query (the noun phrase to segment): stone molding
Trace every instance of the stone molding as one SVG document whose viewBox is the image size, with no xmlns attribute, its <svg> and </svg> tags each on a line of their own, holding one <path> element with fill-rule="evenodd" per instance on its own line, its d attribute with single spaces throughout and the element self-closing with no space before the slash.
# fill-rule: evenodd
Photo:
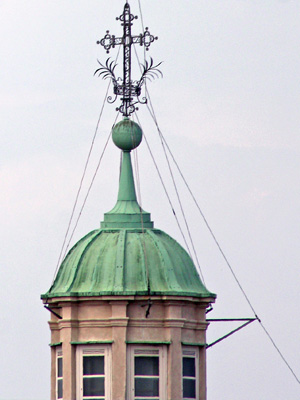
<svg viewBox="0 0 300 400">
<path fill-rule="evenodd" d="M 148 328 L 177 328 L 193 330 L 206 330 L 209 323 L 207 322 L 202 322 L 195 320 L 188 320 L 184 318 L 178 318 L 144 319 L 124 317 L 124 318 L 91 319 L 82 320 L 74 319 L 66 319 L 55 321 L 49 321 L 49 325 L 51 330 L 60 330 L 66 328 L 96 328 L 123 327 Z"/>
<path fill-rule="evenodd" d="M 70 304 L 71 303 L 76 303 L 87 302 L 92 305 L 98 305 L 99 307 L 99 302 L 107 302 L 124 304 L 132 302 L 138 303 L 139 302 L 147 302 L 151 297 L 151 301 L 163 301 L 164 303 L 168 302 L 172 305 L 176 305 L 181 302 L 183 306 L 186 303 L 194 303 L 203 304 L 203 308 L 206 308 L 209 303 L 214 303 L 216 299 L 212 297 L 208 297 L 202 298 L 203 297 L 181 296 L 148 296 L 150 295 L 142 296 L 134 296 L 129 295 L 127 296 L 102 296 L 68 297 L 56 297 L 45 299 L 43 299 L 43 303 L 49 305 L 59 303 L 62 307 Z"/>
</svg>

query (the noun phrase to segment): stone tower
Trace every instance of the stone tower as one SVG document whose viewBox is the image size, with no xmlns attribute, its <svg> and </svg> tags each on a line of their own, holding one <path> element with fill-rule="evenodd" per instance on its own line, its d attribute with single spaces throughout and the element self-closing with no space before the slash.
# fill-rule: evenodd
<svg viewBox="0 0 300 400">
<path fill-rule="evenodd" d="M 47 308 L 52 312 L 50 321 L 52 362 L 51 371 L 51 400 L 181 400 L 185 399 L 206 400 L 206 310 L 216 297 L 204 287 L 189 255 L 175 240 L 154 226 L 149 213 L 143 211 L 137 201 L 131 162 L 131 151 L 141 144 L 143 134 L 141 128 L 128 117 L 137 110 L 136 103 L 146 104 L 147 100 L 141 96 L 141 89 L 146 79 L 160 75 L 159 64 L 154 65 L 152 58 L 143 65 L 141 78 L 135 81 L 131 77 L 131 50 L 134 43 L 147 49 L 156 39 L 146 27 L 142 34 L 132 36 L 131 29 L 134 21 L 137 17 L 130 13 L 130 3 L 126 0 L 122 14 L 117 18 L 123 27 L 123 37 L 116 37 L 108 32 L 99 42 L 107 52 L 119 45 L 123 47 L 123 80 L 115 75 L 116 62 L 109 59 L 95 71 L 102 77 L 112 79 L 115 100 L 120 96 L 121 104 L 117 109 L 125 117 L 113 129 L 112 137 L 115 144 L 122 152 L 122 161 L 117 202 L 114 208 L 105 214 L 100 228 L 87 234 L 67 254 L 49 291 L 41 296 Z"/>
<path fill-rule="evenodd" d="M 206 309 L 216 296 L 209 292 L 202 283 L 191 258 L 177 242 L 161 230 L 154 228 L 149 213 L 143 211 L 137 202 L 130 153 L 142 141 L 142 131 L 138 124 L 126 117 L 113 128 L 113 141 L 122 151 L 122 162 L 117 203 L 111 211 L 105 214 L 101 227 L 87 234 L 70 250 L 61 265 L 54 282 L 48 292 L 42 295 L 43 302 L 58 315 L 51 314 L 51 400 L 161 400 L 206 399 Z"/>
</svg>

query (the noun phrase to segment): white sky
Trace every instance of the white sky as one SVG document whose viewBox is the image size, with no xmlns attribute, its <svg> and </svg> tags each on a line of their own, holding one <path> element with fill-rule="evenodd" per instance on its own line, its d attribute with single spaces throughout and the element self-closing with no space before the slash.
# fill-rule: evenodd
<svg viewBox="0 0 300 400">
<path fill-rule="evenodd" d="M 296 0 L 141 0 L 144 23 L 160 39 L 152 45 L 149 53 L 157 62 L 162 61 L 163 78 L 152 83 L 149 88 L 160 127 L 228 258 L 260 317 L 294 370 L 300 375 L 300 340 L 299 207 L 300 45 L 300 2 Z M 39 298 L 50 286 L 83 167 L 102 103 L 107 83 L 93 76 L 98 60 L 106 61 L 106 53 L 94 43 L 109 30 L 119 36 L 123 32 L 115 19 L 122 11 L 123 1 L 30 0 L 26 2 L 12 0 L 0 0 L 1 69 L 0 112 L 1 151 L 0 164 L 1 267 L 0 338 L 2 345 L 0 361 L 0 400 L 45 400 L 49 398 L 50 364 L 48 315 Z M 208 351 L 208 399 L 241 400 L 294 400 L 299 398 L 300 387 L 276 353 L 257 322 Z M 219 294 L 212 317 L 253 317 L 182 184 L 178 182 L 208 289 Z M 116 201 L 119 152 L 110 144 L 75 236 L 74 241 L 98 226 L 103 215 Z M 144 143 L 138 152 L 143 206 L 151 214 L 156 225 L 183 243 Z M 139 118 L 164 176 L 179 214 L 155 127 L 145 108 L 140 107 Z M 90 179 L 115 116 L 115 106 L 106 105 L 88 176 Z M 209 327 L 209 342 L 231 329 L 232 325 L 219 328 Z M 133 14 L 139 13 L 137 0 L 131 0 Z M 133 33 L 141 33 L 141 21 L 137 19 Z"/>
</svg>

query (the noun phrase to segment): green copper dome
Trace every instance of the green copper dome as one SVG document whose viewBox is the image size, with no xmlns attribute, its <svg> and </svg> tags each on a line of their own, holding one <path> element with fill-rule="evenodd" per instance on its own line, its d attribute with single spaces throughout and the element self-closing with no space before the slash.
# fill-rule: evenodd
<svg viewBox="0 0 300 400">
<path fill-rule="evenodd" d="M 122 166 L 120 177 L 118 199 L 116 205 L 110 212 L 106 213 L 100 229 L 92 231 L 80 240 L 69 252 L 62 263 L 53 284 L 48 292 L 44 294 L 42 298 L 73 296 L 136 295 L 167 295 L 205 297 L 216 297 L 207 290 L 201 281 L 191 258 L 178 242 L 162 231 L 154 228 L 150 218 L 150 214 L 142 210 L 137 202 L 134 184 L 130 154 L 130 140 L 133 128 L 139 136 L 138 140 L 134 137 L 135 143 L 142 141 L 142 132 L 139 126 L 132 125 L 130 120 L 126 118 L 115 126 L 113 133 L 124 132 L 124 139 L 117 138 L 118 143 L 123 150 Z"/>
<path fill-rule="evenodd" d="M 89 233 L 74 246 L 66 257 L 60 268 L 55 281 L 49 292 L 44 297 L 77 296 L 120 295 L 171 295 L 205 297 L 212 296 L 203 285 L 189 256 L 177 242 L 165 233 L 156 229 L 126 229 L 122 228 L 113 230 L 100 229 Z"/>
</svg>

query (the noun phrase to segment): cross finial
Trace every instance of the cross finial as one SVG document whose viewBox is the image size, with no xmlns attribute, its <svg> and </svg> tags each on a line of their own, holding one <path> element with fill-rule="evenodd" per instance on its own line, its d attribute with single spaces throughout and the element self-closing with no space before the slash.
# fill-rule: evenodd
<svg viewBox="0 0 300 400">
<path fill-rule="evenodd" d="M 122 103 L 117 109 L 125 116 L 131 115 L 134 111 L 138 109 L 135 105 L 139 102 L 144 104 L 147 102 L 147 98 L 140 99 L 142 85 L 147 78 L 153 78 L 161 74 L 157 67 L 161 64 L 154 65 L 152 58 L 150 62 L 146 61 L 143 67 L 142 75 L 139 81 L 131 81 L 131 46 L 134 44 L 139 44 L 149 50 L 150 44 L 159 38 L 152 36 L 146 26 L 144 33 L 136 36 L 132 36 L 131 31 L 131 27 L 133 24 L 133 20 L 139 18 L 131 14 L 129 2 L 126 1 L 122 14 L 115 19 L 120 20 L 123 27 L 123 37 L 116 37 L 107 31 L 104 37 L 96 43 L 103 46 L 107 53 L 112 49 L 119 45 L 123 46 L 123 80 L 120 78 L 116 78 L 114 71 L 117 64 L 109 58 L 104 65 L 99 62 L 100 66 L 95 72 L 105 79 L 109 78 L 113 80 L 115 98 L 108 97 L 108 102 L 113 103 L 120 95 Z"/>
</svg>

